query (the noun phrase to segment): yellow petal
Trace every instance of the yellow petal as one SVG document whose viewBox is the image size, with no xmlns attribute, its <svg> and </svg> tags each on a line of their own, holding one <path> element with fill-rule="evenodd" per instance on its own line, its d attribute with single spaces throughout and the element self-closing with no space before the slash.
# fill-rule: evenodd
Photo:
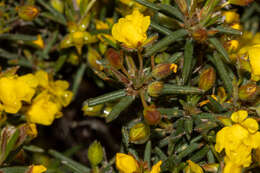
<svg viewBox="0 0 260 173">
<path fill-rule="evenodd" d="M 255 75 L 260 75 L 260 44 L 249 48 L 248 52 L 251 66 L 252 70 L 252 73 Z"/>
<path fill-rule="evenodd" d="M 158 162 L 154 165 L 153 166 L 150 172 L 151 173 L 160 173 L 160 169 L 161 171 L 160 167 L 162 163 L 161 159 L 159 162 Z"/>
<path fill-rule="evenodd" d="M 42 93 L 36 97 L 33 101 L 32 105 L 31 106 L 27 112 L 27 120 L 30 122 L 45 125 L 51 125 L 56 115 L 59 111 L 60 107 L 61 106 L 56 103 L 52 102 L 50 99 L 51 95 L 50 95 L 46 93 Z"/>
<path fill-rule="evenodd" d="M 46 167 L 45 167 L 42 165 L 33 165 L 32 168 L 32 172 L 30 173 L 42 173 L 46 171 L 47 170 Z"/>
<path fill-rule="evenodd" d="M 256 120 L 252 118 L 247 118 L 246 120 L 241 123 L 241 125 L 247 129 L 250 133 L 254 133 L 258 130 L 259 126 Z"/>
<path fill-rule="evenodd" d="M 133 173 L 138 171 L 139 167 L 137 162 L 134 158 L 133 156 L 122 153 L 117 153 L 116 156 L 116 166 L 119 171 L 123 173 Z"/>
<path fill-rule="evenodd" d="M 243 110 L 239 110 L 239 111 L 232 113 L 231 118 L 233 122 L 240 123 L 244 121 L 247 117 L 248 115 L 247 111 Z"/>
<path fill-rule="evenodd" d="M 197 164 L 193 162 L 190 160 L 187 161 L 189 165 L 187 166 L 189 166 L 192 173 L 203 173 L 203 169 Z"/>
<path fill-rule="evenodd" d="M 49 84 L 48 73 L 42 70 L 40 70 L 36 72 L 35 77 L 37 78 L 38 82 L 41 87 L 47 88 Z"/>
</svg>

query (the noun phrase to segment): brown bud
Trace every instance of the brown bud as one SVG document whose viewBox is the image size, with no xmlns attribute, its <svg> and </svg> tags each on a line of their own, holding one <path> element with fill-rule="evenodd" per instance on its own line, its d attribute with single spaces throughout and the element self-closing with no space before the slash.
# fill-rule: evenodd
<svg viewBox="0 0 260 173">
<path fill-rule="evenodd" d="M 106 53 L 105 56 L 108 61 L 110 65 L 117 69 L 120 69 L 122 67 L 122 63 L 123 63 L 122 59 L 120 55 L 117 51 L 112 48 L 109 48 Z"/>
<path fill-rule="evenodd" d="M 156 82 L 152 82 L 152 83 L 148 85 L 148 87 L 147 91 L 150 96 L 154 97 L 158 97 L 160 95 L 161 91 L 163 88 L 163 82 L 155 81 Z"/>
<path fill-rule="evenodd" d="M 161 119 L 161 114 L 155 107 L 155 105 L 151 105 L 149 106 L 145 108 L 144 108 L 143 112 L 145 121 L 150 125 L 155 125 L 159 123 Z"/>
<path fill-rule="evenodd" d="M 257 90 L 257 86 L 254 84 L 245 84 L 247 85 L 242 85 L 239 89 L 239 98 L 244 101 L 250 101 L 255 99 L 258 94 Z"/>
<path fill-rule="evenodd" d="M 210 67 L 202 71 L 202 73 L 200 75 L 199 80 L 199 84 L 198 84 L 200 89 L 202 89 L 206 91 L 210 89 L 214 85 L 216 78 L 216 74 L 214 68 Z"/>
<path fill-rule="evenodd" d="M 200 28 L 196 30 L 192 33 L 192 37 L 197 41 L 201 43 L 206 41 L 208 37 L 208 32 L 204 29 Z"/>
<path fill-rule="evenodd" d="M 39 13 L 39 11 L 37 7 L 32 5 L 26 5 L 18 7 L 18 14 L 20 18 L 27 21 L 31 21 L 35 18 L 36 18 Z"/>
<path fill-rule="evenodd" d="M 156 66 L 152 72 L 152 76 L 158 80 L 165 78 L 171 74 L 172 72 L 171 68 L 171 64 L 160 64 Z"/>
<path fill-rule="evenodd" d="M 129 134 L 131 143 L 140 144 L 144 143 L 148 138 L 149 140 L 150 130 L 149 126 L 143 123 L 138 123 L 131 127 Z"/>
</svg>

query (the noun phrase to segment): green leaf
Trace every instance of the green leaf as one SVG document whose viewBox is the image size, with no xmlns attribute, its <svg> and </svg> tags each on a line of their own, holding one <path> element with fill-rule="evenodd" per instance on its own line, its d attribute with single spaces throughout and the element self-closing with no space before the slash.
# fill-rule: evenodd
<svg viewBox="0 0 260 173">
<path fill-rule="evenodd" d="M 145 55 L 143 55 L 147 57 L 152 55 L 159 51 L 161 51 L 159 50 L 168 46 L 179 39 L 189 34 L 188 33 L 185 29 L 181 29 L 179 30 L 178 30 L 165 37 L 158 42 L 152 46 L 147 48 L 146 51 Z"/>
<path fill-rule="evenodd" d="M 119 90 L 108 93 L 94 98 L 88 99 L 82 104 L 84 105 L 93 106 L 104 103 L 111 101 L 113 101 L 123 97 L 126 96 L 126 92 L 123 88 L 122 90 Z"/>
<path fill-rule="evenodd" d="M 209 150 L 209 146 L 205 145 L 207 146 L 205 146 L 200 150 L 193 155 L 190 159 L 191 160 L 194 162 L 198 162 L 206 156 Z"/>
<path fill-rule="evenodd" d="M 157 109 L 162 115 L 166 115 L 168 117 L 166 118 L 172 119 L 170 118 L 180 117 L 184 115 L 184 112 L 183 111 L 178 109 L 179 108 L 159 108 L 161 107 L 157 108 Z"/>
<path fill-rule="evenodd" d="M 28 169 L 28 167 L 20 167 L 16 166 L 18 167 L 12 167 L 0 168 L 0 173 L 2 171 L 4 173 L 25 173 Z"/>
<path fill-rule="evenodd" d="M 211 105 L 212 109 L 216 111 L 217 113 L 221 113 L 221 112 L 225 111 L 225 110 L 219 102 L 214 99 L 210 96 L 207 96 L 207 98 L 210 102 L 208 103 Z"/>
<path fill-rule="evenodd" d="M 203 94 L 204 92 L 204 90 L 198 89 L 200 88 L 185 86 L 181 86 L 168 84 L 164 84 L 163 88 L 161 92 L 162 96 L 164 94 Z"/>
<path fill-rule="evenodd" d="M 219 26 L 214 29 L 216 29 L 221 33 L 229 34 L 238 35 L 242 35 L 242 32 L 238 30 L 228 27 Z"/>
<path fill-rule="evenodd" d="M 154 149 L 156 154 L 159 156 L 160 160 L 164 161 L 167 160 L 167 155 L 163 153 L 163 152 L 159 147 L 155 147 L 155 149 Z"/>
<path fill-rule="evenodd" d="M 180 160 L 190 154 L 193 153 L 193 152 L 201 147 L 201 144 L 193 143 L 191 144 L 190 145 L 186 147 L 186 149 L 181 152 L 177 155 L 177 159 Z"/>
<path fill-rule="evenodd" d="M 145 150 L 144 153 L 144 161 L 147 162 L 149 170 L 151 166 L 151 149 L 152 151 L 151 141 L 148 141 L 146 144 Z"/>
<path fill-rule="evenodd" d="M 233 91 L 232 81 L 226 70 L 225 65 L 220 57 L 218 53 L 214 52 L 214 53 L 213 57 L 209 56 L 209 59 L 213 59 L 213 61 L 219 75 L 223 82 L 225 88 L 229 96 L 231 96 Z"/>
<path fill-rule="evenodd" d="M 73 160 L 58 152 L 54 150 L 51 149 L 47 152 L 51 155 L 56 158 L 60 160 L 62 164 L 66 165 L 65 166 L 78 173 L 89 173 L 92 171 L 89 168 Z"/>
<path fill-rule="evenodd" d="M 172 56 L 171 55 L 167 61 L 169 63 L 176 63 L 183 54 L 183 52 L 178 52 L 174 53 Z"/>
<path fill-rule="evenodd" d="M 18 40 L 29 41 L 33 41 L 37 40 L 37 36 L 26 35 L 22 34 L 10 34 L 6 33 L 4 34 L 0 34 L 0 41 L 1 39 L 12 40 Z"/>
<path fill-rule="evenodd" d="M 83 78 L 86 68 L 86 64 L 84 63 L 83 62 L 79 68 L 78 69 L 73 83 L 72 90 L 73 94 L 74 92 L 74 98 L 76 97 L 78 90 L 80 84 Z"/>
<path fill-rule="evenodd" d="M 214 37 L 208 39 L 209 41 L 216 49 L 223 57 L 225 61 L 225 62 L 230 63 L 231 63 L 230 58 L 229 60 L 229 56 L 227 52 L 220 41 L 216 38 Z"/>
<path fill-rule="evenodd" d="M 45 150 L 39 147 L 34 145 L 29 145 L 27 146 L 23 146 L 23 149 L 31 152 L 38 153 L 43 153 L 44 151 Z"/>
<path fill-rule="evenodd" d="M 151 21 L 150 26 L 154 29 L 161 33 L 166 34 L 164 35 L 169 35 L 173 33 L 172 31 L 158 24 L 153 21 Z"/>
<path fill-rule="evenodd" d="M 135 97 L 131 96 L 126 96 L 122 98 L 112 109 L 112 110 L 106 118 L 106 121 L 107 123 L 112 121 L 118 117 L 120 113 L 130 105 L 135 99 Z"/>
<path fill-rule="evenodd" d="M 128 128 L 123 126 L 122 129 L 122 141 L 126 147 L 127 149 L 129 146 L 129 134 L 127 129 Z"/>
<path fill-rule="evenodd" d="M 184 63 L 182 72 L 182 76 L 183 84 L 186 84 L 189 78 L 192 68 L 193 51 L 194 48 L 192 40 L 187 40 L 185 45 L 184 52 Z"/>
<path fill-rule="evenodd" d="M 137 2 L 147 7 L 157 11 L 161 12 L 165 14 L 176 18 L 180 20 L 184 20 L 182 19 L 184 18 L 182 14 L 179 10 L 179 9 L 173 6 L 165 4 L 155 4 L 150 2 L 146 0 L 134 0 Z"/>
<path fill-rule="evenodd" d="M 13 149 L 14 150 L 15 145 L 19 137 L 20 132 L 19 129 L 16 129 L 16 130 L 12 136 L 8 141 L 7 145 L 6 145 L 4 157 L 2 161 L 4 161 L 10 153 Z"/>
</svg>

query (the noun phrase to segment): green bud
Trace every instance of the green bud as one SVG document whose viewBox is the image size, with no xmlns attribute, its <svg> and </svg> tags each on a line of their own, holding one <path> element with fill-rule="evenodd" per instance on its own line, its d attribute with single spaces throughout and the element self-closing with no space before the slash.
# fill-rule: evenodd
<svg viewBox="0 0 260 173">
<path fill-rule="evenodd" d="M 202 73 L 200 75 L 199 80 L 199 84 L 198 84 L 200 89 L 202 89 L 206 91 L 213 87 L 214 83 L 215 85 L 216 75 L 215 70 L 211 67 L 208 68 L 202 71 Z"/>
<path fill-rule="evenodd" d="M 87 58 L 89 64 L 94 70 L 101 71 L 103 70 L 103 66 L 99 63 L 99 60 L 103 59 L 102 58 L 98 52 L 94 49 L 90 47 L 89 48 Z"/>
<path fill-rule="evenodd" d="M 104 155 L 102 146 L 98 141 L 94 141 L 90 146 L 88 149 L 88 158 L 90 162 L 92 167 L 94 167 L 98 165 L 103 159 L 103 153 Z"/>
<path fill-rule="evenodd" d="M 148 85 L 148 87 L 147 91 L 150 96 L 154 97 L 158 97 L 160 95 L 161 91 L 163 88 L 163 82 L 155 81 L 156 82 L 152 82 L 152 83 Z"/>
<path fill-rule="evenodd" d="M 129 134 L 130 138 L 130 140 L 131 142 L 137 144 L 142 144 L 148 140 L 150 135 L 150 130 L 149 126 L 143 123 L 138 123 L 131 127 Z"/>
<path fill-rule="evenodd" d="M 84 111 L 84 115 L 91 116 L 97 116 L 101 115 L 101 112 L 104 106 L 105 105 L 101 104 L 93 106 L 88 106 L 87 104 L 83 106 L 82 110 Z"/>
<path fill-rule="evenodd" d="M 61 13 L 63 13 L 64 9 L 64 4 L 62 0 L 51 0 L 50 2 L 53 8 L 60 12 Z"/>
<path fill-rule="evenodd" d="M 26 21 L 31 21 L 36 18 L 39 13 L 39 11 L 37 7 L 32 5 L 26 5 L 18 7 L 18 14 L 20 18 Z"/>
<path fill-rule="evenodd" d="M 247 85 L 242 85 L 239 89 L 239 98 L 244 101 L 250 101 L 255 99 L 258 94 L 257 90 L 257 86 L 254 84 L 245 84 Z"/>
</svg>

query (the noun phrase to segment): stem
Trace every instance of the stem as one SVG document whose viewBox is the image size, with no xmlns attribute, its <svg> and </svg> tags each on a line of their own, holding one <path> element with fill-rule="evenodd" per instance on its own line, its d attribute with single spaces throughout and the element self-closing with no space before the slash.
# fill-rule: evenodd
<svg viewBox="0 0 260 173">
<path fill-rule="evenodd" d="M 154 69 L 155 65 L 154 55 L 152 55 L 151 58 L 151 65 L 152 71 Z"/>
<path fill-rule="evenodd" d="M 138 53 L 139 67 L 139 79 L 141 79 L 143 75 L 143 58 L 141 54 L 141 50 L 139 49 L 138 48 Z"/>
<path fill-rule="evenodd" d="M 129 78 L 127 79 L 131 79 L 131 77 L 125 67 L 122 65 L 121 69 L 124 74 Z"/>
<path fill-rule="evenodd" d="M 142 90 L 140 90 L 139 94 L 144 108 L 147 108 L 148 106 L 145 100 L 144 95 L 144 91 Z"/>
</svg>

